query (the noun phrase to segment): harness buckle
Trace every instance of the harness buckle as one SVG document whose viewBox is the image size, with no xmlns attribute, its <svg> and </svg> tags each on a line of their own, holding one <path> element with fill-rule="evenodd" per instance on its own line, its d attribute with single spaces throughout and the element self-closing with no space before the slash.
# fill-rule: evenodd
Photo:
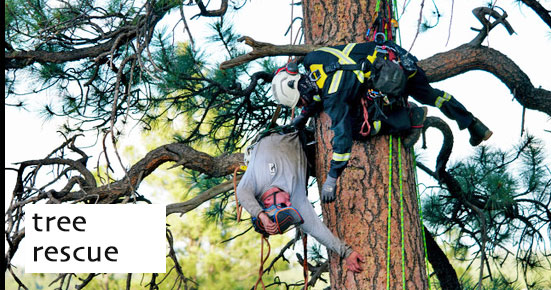
<svg viewBox="0 0 551 290">
<path fill-rule="evenodd" d="M 379 32 L 375 34 L 374 39 L 376 43 L 380 45 L 384 43 L 386 40 L 386 36 L 383 32 Z"/>
<path fill-rule="evenodd" d="M 310 73 L 308 76 L 309 80 L 313 82 L 314 82 L 318 81 L 321 77 L 322 76 L 319 70 L 315 70 L 311 72 Z"/>
<path fill-rule="evenodd" d="M 369 71 L 370 63 L 369 61 L 365 60 L 363 60 L 360 64 L 360 69 L 363 73 L 367 73 Z"/>
</svg>

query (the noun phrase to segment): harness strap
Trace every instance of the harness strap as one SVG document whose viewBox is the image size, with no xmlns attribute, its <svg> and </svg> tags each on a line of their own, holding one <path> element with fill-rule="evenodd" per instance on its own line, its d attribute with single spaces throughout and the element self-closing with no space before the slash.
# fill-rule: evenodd
<svg viewBox="0 0 551 290">
<path fill-rule="evenodd" d="M 310 78 L 314 80 L 321 89 L 324 85 L 325 79 L 321 77 L 330 73 L 327 69 L 331 70 L 334 72 L 328 92 L 329 95 L 337 91 L 341 81 L 343 73 L 342 66 L 346 67 L 346 70 L 352 70 L 356 75 L 361 84 L 363 83 L 365 78 L 363 70 L 364 68 L 364 62 L 357 64 L 349 55 L 357 43 L 350 43 L 345 46 L 342 51 L 338 49 L 329 47 L 323 47 L 316 50 L 329 53 L 336 57 L 338 61 L 332 64 L 326 66 L 322 66 L 322 71 L 313 68 L 314 64 L 310 68 Z M 323 81 L 317 81 L 323 79 Z"/>
<path fill-rule="evenodd" d="M 329 74 L 339 70 L 361 71 L 365 73 L 365 71 L 366 73 L 370 63 L 366 60 L 363 60 L 362 62 L 354 64 L 342 64 L 338 62 L 335 62 L 328 65 L 324 66 L 324 69 L 325 73 Z"/>
</svg>

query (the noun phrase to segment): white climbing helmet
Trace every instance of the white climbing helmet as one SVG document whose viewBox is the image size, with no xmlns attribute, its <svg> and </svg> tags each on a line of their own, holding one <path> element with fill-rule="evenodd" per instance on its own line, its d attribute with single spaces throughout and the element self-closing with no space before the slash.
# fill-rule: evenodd
<svg viewBox="0 0 551 290">
<path fill-rule="evenodd" d="M 301 76 L 298 72 L 298 70 L 294 70 L 287 66 L 285 66 L 277 70 L 275 75 L 272 81 L 272 91 L 275 99 L 277 103 L 287 106 L 291 108 L 295 107 L 298 102 L 300 97 L 300 93 L 298 89 L 298 83 Z"/>
</svg>

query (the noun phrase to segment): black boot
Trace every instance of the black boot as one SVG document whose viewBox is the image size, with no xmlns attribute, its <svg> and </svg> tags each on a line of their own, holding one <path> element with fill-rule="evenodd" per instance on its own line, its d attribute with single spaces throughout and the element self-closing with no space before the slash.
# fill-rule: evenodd
<svg viewBox="0 0 551 290">
<path fill-rule="evenodd" d="M 493 132 L 479 120 L 477 118 L 473 118 L 473 122 L 469 125 L 468 130 L 471 136 L 469 141 L 472 146 L 477 146 L 483 141 L 487 140 L 492 136 Z"/>
<path fill-rule="evenodd" d="M 420 136 L 427 113 L 428 110 L 427 107 L 419 107 L 412 103 L 412 107 L 410 111 L 410 115 L 411 127 L 409 131 L 403 140 L 404 147 L 411 147 L 416 143 Z"/>
</svg>

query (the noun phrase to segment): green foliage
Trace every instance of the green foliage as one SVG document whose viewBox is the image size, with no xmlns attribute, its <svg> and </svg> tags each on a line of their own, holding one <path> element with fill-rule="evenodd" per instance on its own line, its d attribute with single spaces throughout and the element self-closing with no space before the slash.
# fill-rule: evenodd
<svg viewBox="0 0 551 290">
<path fill-rule="evenodd" d="M 502 275 L 483 284 L 482 289 L 487 290 L 519 290 L 522 289 L 518 286 L 513 285 L 513 282 L 509 281 Z M 463 289 L 468 290 L 473 290 L 478 289 L 478 282 L 471 279 L 463 279 L 461 282 Z"/>
<path fill-rule="evenodd" d="M 165 28 L 154 29 L 150 37 L 143 36 L 144 43 L 134 44 L 121 38 L 120 45 L 113 50 L 96 57 L 82 60 L 33 64 L 27 67 L 38 80 L 22 89 L 38 92 L 54 86 L 61 98 L 61 106 L 49 106 L 44 115 L 48 117 L 64 115 L 73 121 L 65 126 L 66 133 L 92 130 L 96 132 L 109 126 L 113 111 L 116 124 L 128 122 L 127 117 L 140 122 L 147 130 L 156 122 L 170 122 L 180 114 L 186 115 L 189 129 L 182 133 L 182 142 L 190 143 L 208 140 L 224 151 L 236 151 L 251 138 L 253 134 L 266 126 L 275 110 L 275 104 L 268 96 L 268 88 L 263 80 L 268 73 L 249 87 L 252 75 L 248 71 L 252 64 L 241 65 L 231 69 L 223 70 L 218 69 L 218 63 L 244 53 L 237 41 L 239 36 L 227 21 L 220 20 L 210 23 L 212 43 L 199 47 L 193 46 L 188 43 L 174 43 L 172 34 Z M 108 30 L 115 35 L 129 31 L 147 31 L 147 27 L 140 28 L 145 12 L 139 3 L 124 0 L 108 1 L 104 8 L 99 9 L 93 1 L 74 1 L 52 4 L 47 1 L 37 1 L 9 0 L 7 4 L 5 33 L 7 42 L 15 49 L 37 48 L 51 52 L 71 51 L 95 46 L 106 37 Z M 174 1 L 156 1 L 152 10 L 161 15 L 181 3 Z M 8 97 L 21 92 L 15 90 L 15 79 L 8 78 L 10 85 Z M 254 65 L 271 72 L 275 66 L 267 61 Z M 288 118 L 290 112 L 285 109 L 281 118 Z"/>
<path fill-rule="evenodd" d="M 428 225 L 437 230 L 438 235 L 448 234 L 446 239 L 451 241 L 454 257 L 460 260 L 475 261 L 483 255 L 501 264 L 514 255 L 514 259 L 522 270 L 526 285 L 530 283 L 527 272 L 532 268 L 550 269 L 551 265 L 544 256 L 547 252 L 544 241 L 551 218 L 549 207 L 551 200 L 551 173 L 545 161 L 546 154 L 543 142 L 529 135 L 510 151 L 488 148 L 483 146 L 479 147 L 473 156 L 452 166 L 449 171 L 461 187 L 452 191 L 444 187 L 436 194 L 431 195 L 423 200 L 424 219 Z M 514 289 L 505 287 L 504 280 L 494 278 L 487 282 L 488 289 Z"/>
</svg>

